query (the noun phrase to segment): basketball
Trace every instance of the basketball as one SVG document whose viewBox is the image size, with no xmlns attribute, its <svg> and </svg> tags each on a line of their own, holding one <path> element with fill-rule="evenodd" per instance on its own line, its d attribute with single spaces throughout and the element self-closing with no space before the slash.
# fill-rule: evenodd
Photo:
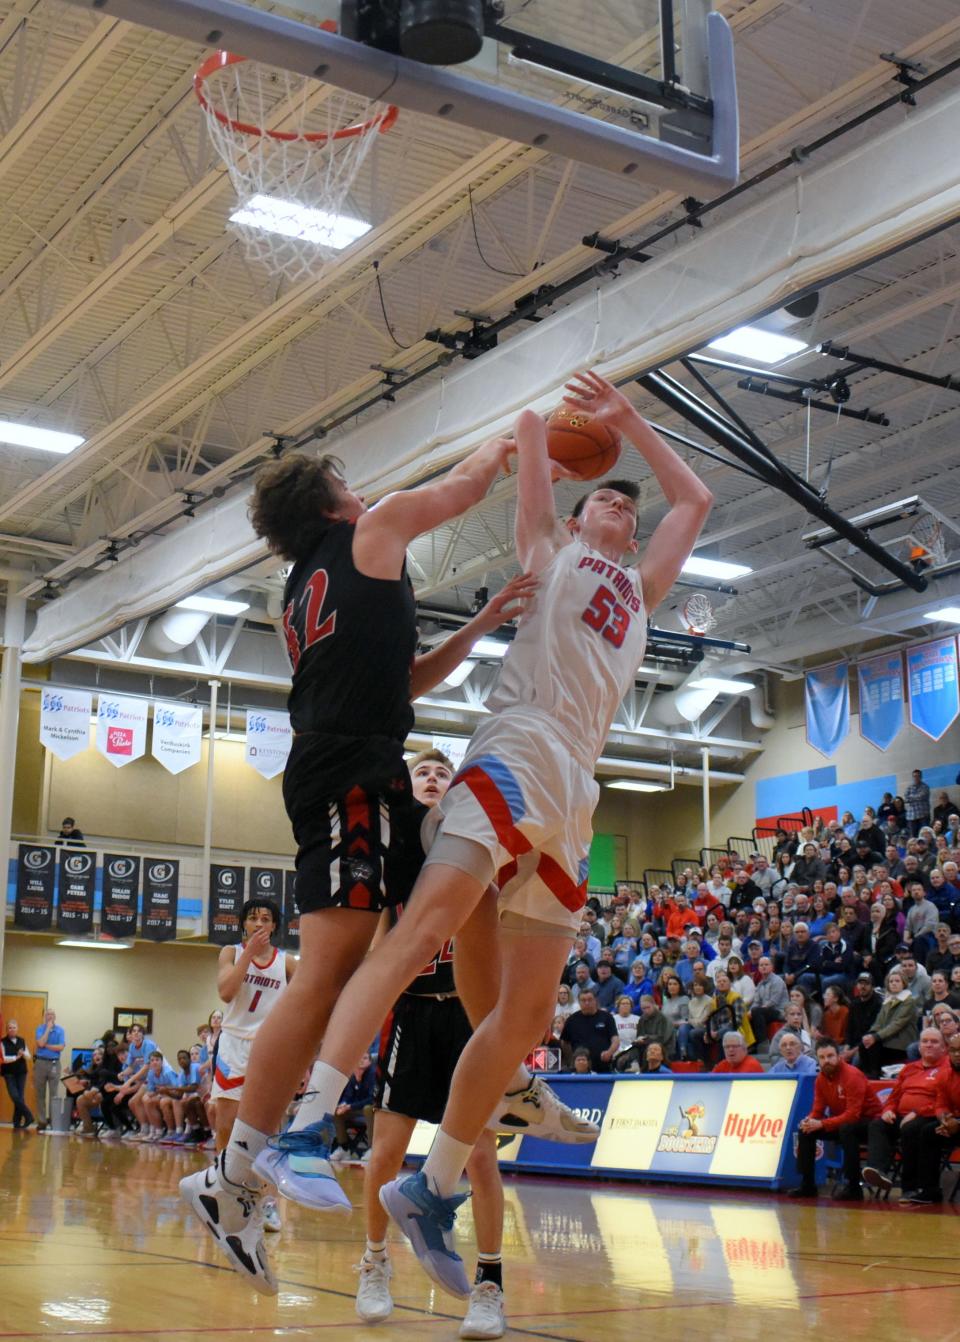
<svg viewBox="0 0 960 1342">
<path fill-rule="evenodd" d="M 612 470 L 619 458 L 622 446 L 620 436 L 602 422 L 596 422 L 588 412 L 563 404 L 550 414 L 547 420 L 547 450 L 550 458 L 575 474 L 578 479 L 585 481 L 597 479 Z"/>
</svg>

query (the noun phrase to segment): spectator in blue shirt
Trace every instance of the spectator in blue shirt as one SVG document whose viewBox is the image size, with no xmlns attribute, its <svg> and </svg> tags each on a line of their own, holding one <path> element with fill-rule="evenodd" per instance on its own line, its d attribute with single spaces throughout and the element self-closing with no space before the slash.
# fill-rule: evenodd
<svg viewBox="0 0 960 1342">
<path fill-rule="evenodd" d="M 141 1103 L 145 1121 L 141 1120 L 141 1141 L 159 1141 L 164 1133 L 165 1124 L 160 1101 L 167 1089 L 177 1085 L 177 1072 L 167 1064 L 160 1050 L 154 1050 L 149 1057 Z"/>
<path fill-rule="evenodd" d="M 359 1132 L 367 1130 L 374 1095 L 376 1071 L 369 1054 L 365 1053 L 361 1057 L 347 1082 L 333 1116 L 336 1133 L 336 1146 L 331 1155 L 331 1159 L 345 1159 L 358 1154 L 356 1143 L 359 1139 Z M 351 1127 L 358 1135 L 351 1140 L 350 1133 Z"/>
<path fill-rule="evenodd" d="M 50 1009 L 45 1011 L 43 1022 L 36 1028 L 36 1043 L 33 1080 L 36 1094 L 37 1131 L 42 1131 L 50 1126 L 50 1105 L 57 1096 L 61 1070 L 61 1055 L 65 1046 L 65 1034 L 63 1028 L 56 1024 L 56 1012 Z"/>
<path fill-rule="evenodd" d="M 630 979 L 625 988 L 622 989 L 622 994 L 629 998 L 635 1011 L 639 1010 L 640 1001 L 643 996 L 652 995 L 654 988 L 653 982 L 648 976 L 643 962 L 639 958 L 633 962 Z"/>
<path fill-rule="evenodd" d="M 199 1128 L 203 1118 L 198 1095 L 201 1079 L 199 1056 L 199 1046 L 195 1050 L 197 1058 L 193 1060 L 194 1051 L 180 1050 L 177 1055 L 178 1067 L 175 1073 L 175 1082 L 171 1085 L 159 1085 L 155 1093 L 159 1093 L 159 1104 L 169 1139 L 178 1143 L 192 1141 L 194 1130 Z M 148 1084 L 152 1073 L 148 1073 Z"/>
<path fill-rule="evenodd" d="M 804 1052 L 802 1042 L 796 1035 L 782 1031 L 778 1041 L 781 1057 L 769 1070 L 772 1075 L 794 1076 L 812 1074 L 816 1074 L 818 1067 L 814 1058 Z"/>
</svg>

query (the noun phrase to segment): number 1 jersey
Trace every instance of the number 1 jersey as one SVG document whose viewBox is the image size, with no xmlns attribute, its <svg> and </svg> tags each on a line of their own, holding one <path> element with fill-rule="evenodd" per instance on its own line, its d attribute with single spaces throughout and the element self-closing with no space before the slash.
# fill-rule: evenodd
<svg viewBox="0 0 960 1342">
<path fill-rule="evenodd" d="M 251 961 L 235 996 L 224 1008 L 222 1027 L 224 1031 L 239 1038 L 251 1039 L 287 988 L 286 967 L 286 952 L 274 948 L 271 960 L 265 965 L 258 965 L 255 961 Z M 236 944 L 233 948 L 235 964 L 243 949 L 242 944 Z"/>
<path fill-rule="evenodd" d="M 540 586 L 503 661 L 499 682 L 486 702 L 490 711 L 531 710 L 552 719 L 585 765 L 591 769 L 602 751 L 619 703 L 632 683 L 645 651 L 647 624 L 638 572 L 614 563 L 576 539 L 562 548 L 540 573 Z"/>
</svg>

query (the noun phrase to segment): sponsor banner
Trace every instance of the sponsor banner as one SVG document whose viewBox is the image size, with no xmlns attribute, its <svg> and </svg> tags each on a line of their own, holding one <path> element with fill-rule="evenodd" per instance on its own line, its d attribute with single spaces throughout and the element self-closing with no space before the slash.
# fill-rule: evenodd
<svg viewBox="0 0 960 1342">
<path fill-rule="evenodd" d="M 931 641 L 909 649 L 906 653 L 909 690 L 909 708 L 911 724 L 933 740 L 940 740 L 960 713 L 960 700 L 958 696 L 958 662 L 956 637 Z"/>
<path fill-rule="evenodd" d="M 296 904 L 295 893 L 296 875 L 295 871 L 287 870 L 284 874 L 283 899 L 282 907 L 283 915 L 281 945 L 283 949 L 299 953 L 300 944 L 299 915 Z"/>
<path fill-rule="evenodd" d="M 42 846 L 20 843 L 18 847 L 17 870 L 17 884 L 15 900 L 14 926 L 30 930 L 42 930 L 51 928 L 53 912 L 55 863 L 56 849 L 51 846 Z"/>
<path fill-rule="evenodd" d="M 159 942 L 176 938 L 176 932 L 180 860 L 149 858 L 143 864 L 143 891 L 141 921 L 141 935 L 146 939 Z"/>
<path fill-rule="evenodd" d="M 68 690 L 51 687 L 41 692 L 40 742 L 59 759 L 66 760 L 88 749 L 90 736 L 90 723 L 92 712 L 92 696 L 90 692 Z"/>
<path fill-rule="evenodd" d="M 151 749 L 153 755 L 170 773 L 175 775 L 199 762 L 201 753 L 201 744 L 203 711 L 200 705 L 186 705 L 176 702 L 156 701 L 153 706 L 153 727 Z"/>
<path fill-rule="evenodd" d="M 98 705 L 95 742 L 97 750 L 117 767 L 121 767 L 144 755 L 145 750 L 148 704 L 142 700 L 101 694 L 98 698 Z"/>
<path fill-rule="evenodd" d="M 245 870 L 239 866 L 211 864 L 209 881 L 208 942 L 222 946 L 235 944 L 241 940 L 240 913 L 244 898 Z"/>
<path fill-rule="evenodd" d="M 59 851 L 58 903 L 57 927 L 59 931 L 71 934 L 81 934 L 90 932 L 93 924 L 93 915 L 96 862 L 95 854 L 89 851 L 78 851 L 62 848 Z"/>
<path fill-rule="evenodd" d="M 847 663 L 840 662 L 806 673 L 805 680 L 806 736 L 809 744 L 827 758 L 832 757 L 845 739 L 849 731 L 849 688 Z"/>
<path fill-rule="evenodd" d="M 136 936 L 141 862 L 141 857 L 106 853 L 103 857 L 102 874 L 102 893 L 101 930 L 115 937 L 127 938 Z"/>
<path fill-rule="evenodd" d="M 450 759 L 456 769 L 459 769 L 463 762 L 470 739 L 466 737 L 453 737 L 437 735 L 433 735 L 431 739 L 432 748 L 441 751 Z"/>
<path fill-rule="evenodd" d="M 814 1077 L 791 1078 L 751 1075 L 678 1074 L 650 1076 L 550 1076 L 550 1085 L 577 1114 L 600 1125 L 600 1136 L 594 1144 L 568 1146 L 515 1135 L 498 1134 L 498 1160 L 517 1169 L 591 1176 L 601 1173 L 707 1184 L 720 1182 L 780 1188 L 796 1180 L 796 1141 L 798 1120 L 810 1111 Z M 409 1149 L 411 1156 L 426 1156 L 435 1131 L 432 1124 L 417 1124 Z"/>
<path fill-rule="evenodd" d="M 245 760 L 267 780 L 283 772 L 292 743 L 293 735 L 288 713 L 255 709 L 246 712 L 246 735 Z"/>
<path fill-rule="evenodd" d="M 251 867 L 250 872 L 248 899 L 258 897 L 273 900 L 280 910 L 280 924 L 272 940 L 274 944 L 282 947 L 286 944 L 284 940 L 284 870 L 277 868 Z M 299 937 L 296 945 L 299 947 Z"/>
<path fill-rule="evenodd" d="M 882 751 L 887 750 L 902 728 L 904 720 L 904 684 L 902 655 L 899 651 L 892 654 L 885 654 L 857 663 L 859 690 L 859 727 L 861 736 Z"/>
</svg>

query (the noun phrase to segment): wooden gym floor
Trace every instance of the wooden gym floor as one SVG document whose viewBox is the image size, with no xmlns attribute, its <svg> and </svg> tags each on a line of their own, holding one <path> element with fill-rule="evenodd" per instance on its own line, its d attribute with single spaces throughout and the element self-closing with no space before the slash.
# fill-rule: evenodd
<svg viewBox="0 0 960 1342">
<path fill-rule="evenodd" d="M 508 1180 L 504 1249 L 510 1337 L 576 1342 L 623 1342 L 655 1334 L 661 1342 L 700 1336 L 752 1339 L 814 1335 L 850 1342 L 960 1339 L 960 1254 L 957 1250 L 958 1208 L 900 1210 L 896 1205 L 796 1204 L 764 1194 L 519 1179 Z M 206 1157 L 170 1148 L 107 1145 L 73 1136 L 49 1137 L 0 1129 L 0 1339 L 86 1338 L 109 1342 L 217 1338 L 370 1338 L 374 1333 L 419 1339 L 455 1339 L 462 1314 L 458 1302 L 433 1290 L 403 1245 L 393 1246 L 395 1315 L 376 1329 L 358 1323 L 353 1306 L 362 1217 L 322 1217 L 281 1202 L 285 1229 L 268 1240 L 282 1285 L 277 1299 L 260 1298 L 227 1267 L 177 1197 L 177 1181 Z M 360 1200 L 363 1172 L 348 1168 L 343 1177 L 355 1204 Z M 472 1227 L 466 1207 L 462 1251 L 472 1269 Z"/>
</svg>

